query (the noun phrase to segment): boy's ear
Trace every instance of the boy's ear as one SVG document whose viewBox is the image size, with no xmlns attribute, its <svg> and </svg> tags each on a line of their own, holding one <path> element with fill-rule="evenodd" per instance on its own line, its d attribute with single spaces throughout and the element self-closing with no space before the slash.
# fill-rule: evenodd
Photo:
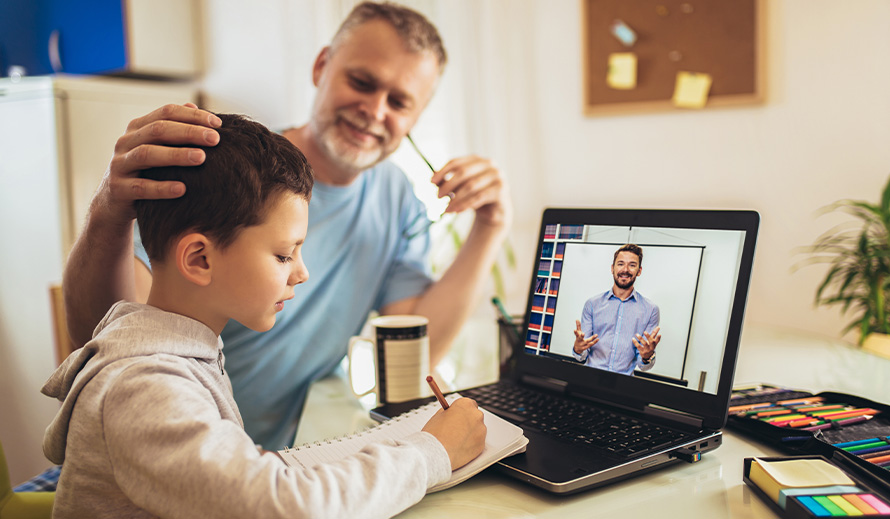
<svg viewBox="0 0 890 519">
<path fill-rule="evenodd" d="M 175 250 L 175 263 L 178 270 L 185 279 L 199 286 L 208 286 L 211 281 L 211 268 L 208 256 L 213 247 L 212 242 L 204 235 L 200 233 L 191 233 L 179 238 Z"/>
</svg>

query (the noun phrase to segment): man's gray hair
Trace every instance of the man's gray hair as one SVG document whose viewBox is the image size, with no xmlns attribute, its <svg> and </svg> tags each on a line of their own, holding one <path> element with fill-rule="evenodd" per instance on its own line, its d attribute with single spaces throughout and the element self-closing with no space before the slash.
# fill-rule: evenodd
<svg viewBox="0 0 890 519">
<path fill-rule="evenodd" d="M 343 22 L 334 36 L 330 46 L 333 53 L 355 27 L 374 20 L 383 20 L 390 24 L 400 36 L 408 50 L 412 52 L 430 51 L 437 59 L 441 74 L 447 61 L 447 55 L 441 38 L 435 26 L 420 13 L 404 6 L 389 2 L 363 2 L 355 6 Z"/>
</svg>

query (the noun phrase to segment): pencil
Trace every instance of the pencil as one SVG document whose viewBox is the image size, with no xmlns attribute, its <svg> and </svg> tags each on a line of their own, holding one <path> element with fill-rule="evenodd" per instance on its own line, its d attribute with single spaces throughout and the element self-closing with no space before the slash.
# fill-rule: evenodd
<svg viewBox="0 0 890 519">
<path fill-rule="evenodd" d="M 433 392 L 443 409 L 445 410 L 449 409 L 449 405 L 441 391 L 432 376 L 427 376 L 426 380 L 430 386 Z"/>
</svg>

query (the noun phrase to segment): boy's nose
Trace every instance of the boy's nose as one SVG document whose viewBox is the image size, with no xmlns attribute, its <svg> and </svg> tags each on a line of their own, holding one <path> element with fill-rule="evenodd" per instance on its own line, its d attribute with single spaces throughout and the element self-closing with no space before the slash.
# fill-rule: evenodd
<svg viewBox="0 0 890 519">
<path fill-rule="evenodd" d="M 306 282 L 309 278 L 309 274 L 308 270 L 301 259 L 294 262 L 294 267 L 288 280 L 289 285 L 295 285 L 300 284 Z"/>
</svg>

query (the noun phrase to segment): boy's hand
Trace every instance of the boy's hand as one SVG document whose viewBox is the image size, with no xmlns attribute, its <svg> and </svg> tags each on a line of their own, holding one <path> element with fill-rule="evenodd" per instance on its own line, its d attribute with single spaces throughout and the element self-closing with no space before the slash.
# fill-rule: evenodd
<svg viewBox="0 0 890 519">
<path fill-rule="evenodd" d="M 468 398 L 460 398 L 450 405 L 449 410 L 440 410 L 428 421 L 423 430 L 435 436 L 445 448 L 450 458 L 452 471 L 463 466 L 478 456 L 484 448 L 487 429 L 484 424 L 482 412 L 478 408 L 476 402 Z"/>
<path fill-rule="evenodd" d="M 133 202 L 140 199 L 158 199 L 177 198 L 185 193 L 184 185 L 179 182 L 160 182 L 137 178 L 140 170 L 160 166 L 194 166 L 203 163 L 205 156 L 203 150 L 179 146 L 215 146 L 219 140 L 219 135 L 213 128 L 219 127 L 221 122 L 217 116 L 199 109 L 194 104 L 188 103 L 184 105 L 166 105 L 144 116 L 130 122 L 124 135 L 119 138 L 115 146 L 114 154 L 91 205 L 91 214 L 99 210 L 113 221 L 128 224 L 135 217 Z"/>
</svg>

